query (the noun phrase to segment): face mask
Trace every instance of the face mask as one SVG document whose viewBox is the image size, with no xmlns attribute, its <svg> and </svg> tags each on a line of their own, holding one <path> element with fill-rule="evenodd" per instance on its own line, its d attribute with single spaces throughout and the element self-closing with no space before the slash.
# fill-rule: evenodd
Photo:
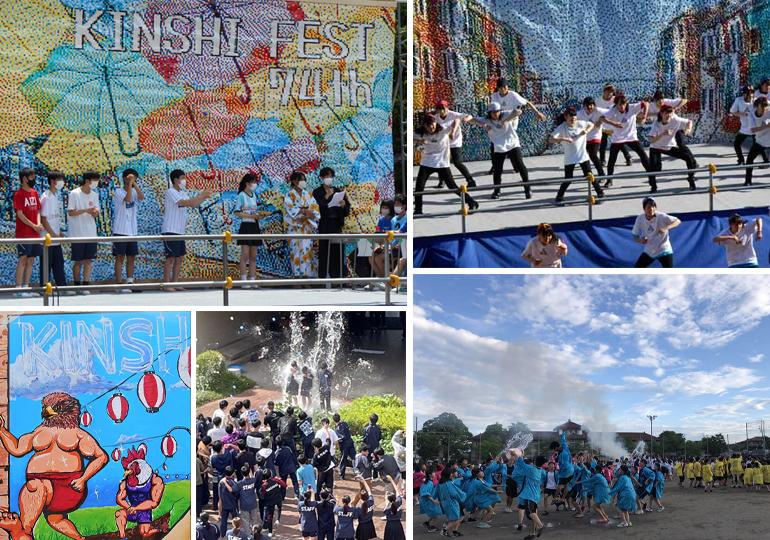
<svg viewBox="0 0 770 540">
<path fill-rule="evenodd" d="M 383 216 L 387 216 L 391 213 L 390 212 L 388 208 L 382 208 L 381 211 L 381 215 Z"/>
<path fill-rule="evenodd" d="M 253 193 L 257 188 L 257 184 L 250 184 L 250 189 Z"/>
<path fill-rule="evenodd" d="M 34 178 L 33 179 L 29 179 L 27 180 L 27 184 L 30 189 L 34 188 L 36 181 Z"/>
<path fill-rule="evenodd" d="M 185 188 L 186 190 L 186 181 L 185 179 L 181 179 L 179 183 L 180 189 L 184 190 Z"/>
<path fill-rule="evenodd" d="M 399 206 L 396 206 L 395 208 L 395 212 L 398 214 L 402 213 L 403 207 Z"/>
<path fill-rule="evenodd" d="M 55 183 L 55 188 L 56 190 L 60 190 L 63 188 L 64 182 L 61 180 L 60 180 Z"/>
<path fill-rule="evenodd" d="M 299 188 L 304 190 L 306 188 L 307 184 L 307 182 L 305 181 L 300 181 L 299 180 L 298 185 Z"/>
<path fill-rule="evenodd" d="M 91 181 L 90 184 L 90 188 L 93 190 L 97 190 L 99 186 L 99 182 L 97 181 Z"/>
<path fill-rule="evenodd" d="M 333 179 L 332 177 L 328 177 L 323 180 L 324 185 L 329 186 L 333 185 L 332 184 Z"/>
</svg>

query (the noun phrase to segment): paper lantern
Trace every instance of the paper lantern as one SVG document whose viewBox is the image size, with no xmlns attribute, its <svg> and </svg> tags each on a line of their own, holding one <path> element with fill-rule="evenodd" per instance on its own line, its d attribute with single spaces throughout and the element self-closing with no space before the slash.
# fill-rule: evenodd
<svg viewBox="0 0 770 540">
<path fill-rule="evenodd" d="M 161 448 L 162 452 L 165 457 L 172 457 L 176 452 L 178 448 L 177 442 L 174 437 L 170 435 L 166 435 L 163 439 L 161 444 Z"/>
<path fill-rule="evenodd" d="M 116 448 L 112 451 L 111 456 L 114 462 L 120 460 L 122 454 L 119 448 Z"/>
<path fill-rule="evenodd" d="M 147 412 L 152 413 L 157 413 L 165 401 L 166 394 L 165 389 L 165 384 L 160 376 L 153 371 L 147 371 L 142 377 L 139 382 L 137 389 L 137 393 L 140 400 L 146 408 Z"/>
<path fill-rule="evenodd" d="M 91 425 L 93 417 L 87 410 L 82 414 L 81 419 L 81 424 L 85 427 L 87 427 Z"/>
<path fill-rule="evenodd" d="M 181 381 L 189 388 L 191 388 L 191 368 L 192 364 L 191 353 L 191 347 L 187 347 L 179 356 L 178 365 L 178 373 Z"/>
<path fill-rule="evenodd" d="M 127 416 L 129 408 L 128 402 L 124 396 L 119 392 L 116 392 L 109 400 L 107 406 L 107 412 L 110 418 L 116 423 L 121 423 Z"/>
</svg>

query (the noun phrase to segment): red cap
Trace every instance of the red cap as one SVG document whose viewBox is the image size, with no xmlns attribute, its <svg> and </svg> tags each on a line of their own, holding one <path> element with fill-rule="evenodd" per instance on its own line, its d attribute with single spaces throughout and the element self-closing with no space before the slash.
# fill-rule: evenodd
<svg viewBox="0 0 770 540">
<path fill-rule="evenodd" d="M 447 107 L 449 106 L 449 102 L 445 100 L 440 100 L 436 102 L 435 106 L 436 108 L 443 107 Z"/>
</svg>

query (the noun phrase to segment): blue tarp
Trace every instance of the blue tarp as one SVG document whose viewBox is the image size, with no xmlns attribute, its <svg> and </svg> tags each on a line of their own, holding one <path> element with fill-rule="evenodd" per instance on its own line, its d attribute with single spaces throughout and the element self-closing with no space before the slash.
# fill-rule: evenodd
<svg viewBox="0 0 770 540">
<path fill-rule="evenodd" d="M 414 238 L 414 265 L 418 268 L 499 268 L 530 267 L 520 256 L 529 239 L 535 235 L 535 226 L 461 235 Z M 635 217 L 578 222 L 554 225 L 556 232 L 569 246 L 569 254 L 562 260 L 564 267 L 581 268 L 632 268 L 642 250 L 642 246 L 634 242 L 631 233 Z M 736 211 L 720 211 L 683 214 L 675 214 L 683 223 L 671 232 L 675 266 L 685 268 L 726 268 L 725 249 L 710 240 L 727 227 L 727 218 Z M 770 236 L 755 244 L 760 266 L 768 266 L 768 256 L 770 252 Z M 749 222 L 761 216 L 768 226 L 768 208 L 743 208 L 739 213 Z"/>
</svg>

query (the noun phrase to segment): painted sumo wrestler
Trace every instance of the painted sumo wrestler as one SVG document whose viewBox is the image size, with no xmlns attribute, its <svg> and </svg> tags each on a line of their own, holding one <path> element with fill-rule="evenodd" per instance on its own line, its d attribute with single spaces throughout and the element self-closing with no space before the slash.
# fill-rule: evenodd
<svg viewBox="0 0 770 540">
<path fill-rule="evenodd" d="M 18 439 L 8 431 L 4 418 L 0 415 L 0 441 L 12 456 L 21 457 L 33 451 L 27 466 L 26 483 L 19 493 L 19 504 L 20 516 L 15 513 L 0 512 L 0 527 L 8 531 L 12 540 L 31 540 L 36 523 L 42 512 L 50 527 L 75 540 L 85 539 L 66 515 L 82 506 L 87 496 L 87 481 L 99 472 L 108 462 L 108 455 L 88 432 L 80 428 L 80 402 L 67 393 L 55 392 L 43 397 L 41 415 L 43 422 L 33 432 L 23 435 Z"/>
</svg>

